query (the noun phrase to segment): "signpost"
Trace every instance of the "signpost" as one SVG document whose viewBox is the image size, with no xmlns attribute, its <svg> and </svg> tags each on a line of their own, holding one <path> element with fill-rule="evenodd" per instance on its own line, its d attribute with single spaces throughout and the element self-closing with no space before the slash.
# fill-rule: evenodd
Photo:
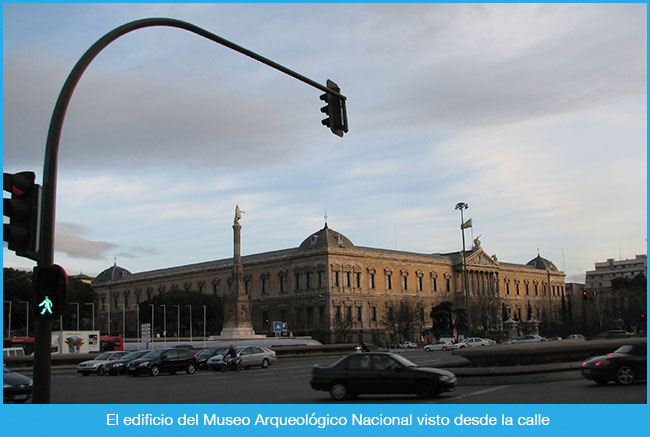
<svg viewBox="0 0 650 437">
<path fill-rule="evenodd" d="M 147 344 L 146 349 L 148 349 L 148 343 L 150 342 L 151 338 L 151 324 L 149 323 L 144 323 L 140 325 L 140 326 L 142 341 L 146 343 Z"/>
</svg>

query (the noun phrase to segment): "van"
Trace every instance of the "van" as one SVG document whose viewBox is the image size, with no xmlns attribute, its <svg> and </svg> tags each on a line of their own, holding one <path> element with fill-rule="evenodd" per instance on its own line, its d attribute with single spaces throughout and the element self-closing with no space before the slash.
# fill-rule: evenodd
<svg viewBox="0 0 650 437">
<path fill-rule="evenodd" d="M 24 350 L 23 348 L 19 347 L 11 347 L 9 348 L 3 348 L 3 357 L 16 357 L 23 356 L 25 355 Z"/>
</svg>

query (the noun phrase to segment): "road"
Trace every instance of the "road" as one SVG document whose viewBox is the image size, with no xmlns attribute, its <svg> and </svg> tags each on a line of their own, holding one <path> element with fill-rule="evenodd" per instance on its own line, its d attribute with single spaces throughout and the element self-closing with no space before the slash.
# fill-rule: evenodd
<svg viewBox="0 0 650 437">
<path fill-rule="evenodd" d="M 328 393 L 312 390 L 309 384 L 311 368 L 315 363 L 328 364 L 334 361 L 334 357 L 279 358 L 269 369 L 254 369 L 223 373 L 210 371 L 199 371 L 193 375 L 184 374 L 136 377 L 126 376 L 81 376 L 74 373 L 52 375 L 51 403 L 104 404 L 320 404 L 332 403 Z M 529 384 L 511 384 L 472 386 L 464 386 L 461 378 L 455 391 L 443 394 L 434 399 L 419 399 L 413 396 L 361 396 L 359 400 L 347 402 L 404 404 L 413 403 L 491 404 L 583 404 L 611 403 L 618 404 L 646 403 L 646 383 L 640 383 L 625 387 L 612 384 L 601 386 L 583 379 Z M 403 354 L 418 365 L 432 365 L 443 367 L 445 362 L 454 359 L 447 353 L 430 353 L 416 351 Z"/>
</svg>

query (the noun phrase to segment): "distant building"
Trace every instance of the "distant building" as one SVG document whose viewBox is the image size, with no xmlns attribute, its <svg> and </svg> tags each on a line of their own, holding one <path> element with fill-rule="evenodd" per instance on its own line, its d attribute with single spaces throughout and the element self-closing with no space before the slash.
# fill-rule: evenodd
<svg viewBox="0 0 650 437">
<path fill-rule="evenodd" d="M 79 274 L 74 276 L 70 276 L 70 278 L 87 284 L 91 284 L 94 279 L 94 278 L 84 274 L 82 272 Z"/>
<path fill-rule="evenodd" d="M 586 272 L 586 282 L 585 287 L 590 294 L 597 293 L 603 291 L 610 291 L 612 287 L 612 280 L 617 278 L 632 279 L 641 274 L 647 277 L 647 255 L 638 255 L 633 259 L 618 260 L 610 259 L 604 262 L 595 263 L 595 270 Z"/>
<path fill-rule="evenodd" d="M 363 341 L 377 343 L 395 340 L 395 332 L 385 326 L 386 315 L 403 299 L 409 299 L 419 307 L 421 330 L 413 333 L 413 340 L 418 340 L 421 331 L 431 326 L 430 314 L 432 307 L 444 301 L 452 301 L 455 308 L 465 308 L 462 252 L 431 254 L 406 252 L 357 246 L 344 235 L 331 229 L 326 224 L 323 228 L 308 236 L 298 247 L 242 257 L 244 291 L 250 296 L 252 312 L 251 319 L 255 333 L 273 335 L 273 321 L 283 321 L 294 335 L 307 335 L 326 343 Z M 557 321 L 560 317 L 561 300 L 565 292 L 564 274 L 551 262 L 538 255 L 526 264 L 507 263 L 487 254 L 476 238 L 473 248 L 465 252 L 472 327 L 485 333 L 503 332 L 503 319 Z M 135 332 L 135 305 L 170 290 L 192 290 L 224 296 L 233 292 L 233 258 L 132 274 L 122 267 L 114 265 L 97 276 L 93 283 L 101 307 L 120 314 L 125 307 L 132 314 L 127 317 L 127 332 Z M 112 318 L 114 325 L 112 332 L 119 332 L 121 323 L 118 315 Z M 156 318 L 156 325 L 162 321 Z"/>
</svg>

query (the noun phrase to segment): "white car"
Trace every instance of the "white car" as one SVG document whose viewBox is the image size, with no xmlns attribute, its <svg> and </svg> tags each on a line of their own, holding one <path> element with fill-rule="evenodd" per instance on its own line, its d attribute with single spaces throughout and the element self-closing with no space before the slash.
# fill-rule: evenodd
<svg viewBox="0 0 650 437">
<path fill-rule="evenodd" d="M 417 344 L 409 341 L 405 341 L 405 342 L 398 344 L 399 348 L 406 349 L 413 349 L 417 348 Z"/>
<path fill-rule="evenodd" d="M 246 369 L 253 366 L 259 366 L 263 368 L 270 366 L 272 362 L 276 360 L 276 352 L 268 348 L 260 346 L 237 346 L 235 349 L 237 355 L 241 360 L 241 366 Z M 219 370 L 225 365 L 224 360 L 224 354 L 217 354 L 207 360 L 207 368 L 215 370 Z M 229 349 L 225 349 L 225 353 L 226 355 Z"/>
<path fill-rule="evenodd" d="M 513 339 L 509 341 L 510 344 L 525 343 L 532 343 L 546 341 L 546 340 L 547 339 L 537 335 L 524 335 L 517 338 Z"/>
<path fill-rule="evenodd" d="M 87 376 L 92 373 L 95 373 L 99 375 L 104 375 L 105 371 L 104 364 L 114 360 L 118 360 L 129 353 L 128 351 L 111 351 L 109 352 L 105 352 L 97 356 L 95 359 L 82 362 L 78 364 L 77 368 L 77 372 L 83 375 L 83 376 Z"/>
<path fill-rule="evenodd" d="M 475 337 L 471 337 L 465 339 L 458 343 L 451 345 L 450 349 L 453 350 L 461 349 L 471 347 L 484 346 L 488 346 L 496 343 L 492 340 Z"/>
<path fill-rule="evenodd" d="M 450 349 L 450 348 L 453 343 L 450 341 L 438 340 L 440 341 L 431 342 L 433 343 L 424 346 L 424 350 L 428 352 L 440 350 L 446 350 Z"/>
</svg>

